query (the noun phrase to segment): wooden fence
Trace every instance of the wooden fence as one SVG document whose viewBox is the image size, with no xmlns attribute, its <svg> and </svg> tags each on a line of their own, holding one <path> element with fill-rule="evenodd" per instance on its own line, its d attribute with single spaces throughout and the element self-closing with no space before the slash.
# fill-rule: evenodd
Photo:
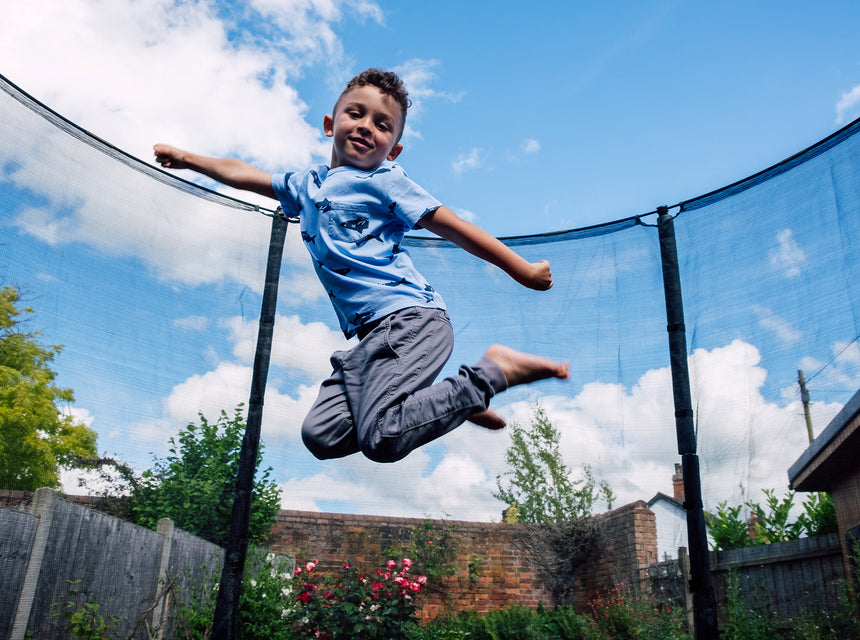
<svg viewBox="0 0 860 640">
<path fill-rule="evenodd" d="M 711 553 L 711 573 L 718 603 L 722 605 L 726 602 L 728 580 L 734 574 L 748 607 L 768 609 L 780 618 L 787 619 L 801 614 L 823 610 L 834 610 L 840 608 L 840 588 L 846 577 L 839 537 L 836 533 L 827 535 Z"/>
<path fill-rule="evenodd" d="M 59 609 L 55 603 L 70 601 L 99 603 L 98 613 L 106 618 L 117 616 L 116 637 L 143 639 L 150 637 L 142 623 L 169 626 L 168 609 L 173 599 L 161 597 L 165 585 L 175 581 L 173 592 L 181 597 L 219 575 L 224 553 L 221 548 L 173 527 L 172 520 L 162 519 L 157 532 L 128 523 L 103 513 L 61 499 L 53 489 L 39 489 L 28 512 L 0 507 L 0 640 L 23 640 L 26 635 L 43 640 L 65 639 L 65 621 L 51 614 Z M 70 598 L 70 587 L 81 593 Z"/>
<path fill-rule="evenodd" d="M 737 593 L 744 598 L 747 608 L 769 611 L 782 619 L 788 619 L 807 613 L 824 610 L 836 610 L 841 606 L 840 591 L 846 577 L 838 533 L 789 541 L 710 553 L 711 577 L 715 590 L 720 618 L 724 619 L 730 580 L 736 580 Z M 684 552 L 679 559 L 656 564 L 649 567 L 647 580 L 650 591 L 687 608 L 691 606 L 689 591 L 685 588 L 689 581 L 689 571 L 685 571 Z"/>
</svg>

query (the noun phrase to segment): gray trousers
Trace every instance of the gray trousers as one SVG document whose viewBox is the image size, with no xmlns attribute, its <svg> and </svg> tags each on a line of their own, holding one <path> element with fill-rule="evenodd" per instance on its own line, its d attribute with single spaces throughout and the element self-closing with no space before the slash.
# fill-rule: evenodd
<svg viewBox="0 0 860 640">
<path fill-rule="evenodd" d="M 413 450 L 449 432 L 464 422 L 473 414 L 487 408 L 493 395 L 508 388 L 504 375 L 496 364 L 485 358 L 473 367 L 462 366 L 458 375 L 433 383 L 450 356 L 453 346 L 453 331 L 447 314 L 444 310 L 412 307 L 388 315 L 351 350 L 335 352 L 331 357 L 333 372 L 321 385 L 319 396 L 302 425 L 302 438 L 309 450 L 319 459 L 337 458 L 360 452 L 376 462 L 393 462 L 401 459 Z"/>
</svg>

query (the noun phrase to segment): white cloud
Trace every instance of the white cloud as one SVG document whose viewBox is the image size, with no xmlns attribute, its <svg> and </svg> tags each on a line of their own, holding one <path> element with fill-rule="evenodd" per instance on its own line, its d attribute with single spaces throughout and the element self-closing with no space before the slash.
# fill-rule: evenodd
<svg viewBox="0 0 860 640">
<path fill-rule="evenodd" d="M 753 312 L 759 317 L 759 323 L 761 327 L 770 331 L 777 335 L 785 344 L 795 344 L 804 336 L 801 332 L 795 329 L 785 320 L 773 314 L 772 310 L 755 304 L 752 308 Z"/>
<path fill-rule="evenodd" d="M 760 392 L 766 378 L 757 349 L 739 340 L 711 351 L 697 350 L 689 357 L 703 489 L 706 508 L 724 500 L 732 504 L 760 498 L 762 488 L 775 488 L 780 495 L 787 487 L 787 469 L 808 446 L 799 402 L 791 401 L 782 406 L 766 401 Z M 418 517 L 426 516 L 483 521 L 500 520 L 503 506 L 491 496 L 496 490 L 496 476 L 505 471 L 505 452 L 510 442 L 509 430 L 491 432 L 467 424 L 394 465 L 377 465 L 357 456 L 323 463 L 308 477 L 294 477 L 285 483 L 284 509 L 330 510 L 332 496 L 364 513 Z M 678 457 L 669 367 L 648 371 L 630 390 L 616 384 L 589 383 L 574 397 L 544 396 L 539 401 L 561 434 L 561 451 L 566 463 L 577 473 L 585 465 L 590 465 L 598 481 L 606 481 L 617 494 L 616 506 L 653 497 L 657 492 L 672 493 L 671 476 Z M 510 422 L 529 423 L 532 407 L 527 401 L 504 405 L 502 395 L 494 408 Z M 822 403 L 815 405 L 814 420 L 823 427 L 841 407 Z"/>
<path fill-rule="evenodd" d="M 521 145 L 521 152 L 528 154 L 533 154 L 539 152 L 541 147 L 539 142 L 534 139 L 524 139 Z"/>
<path fill-rule="evenodd" d="M 307 122 L 307 108 L 290 82 L 317 63 L 332 70 L 346 60 L 331 26 L 349 15 L 381 21 L 381 12 L 376 4 L 362 1 L 265 3 L 245 8 L 253 22 L 253 35 L 243 22 L 227 23 L 215 14 L 210 3 L 199 0 L 177 4 L 171 0 L 97 2 L 93 0 L 36 0 L 31 3 L 0 4 L 0 56 L 7 77 L 59 113 L 133 156 L 149 159 L 153 143 L 165 141 L 209 155 L 238 155 L 268 171 L 290 170 L 327 156 L 329 147 L 317 123 Z M 0 159 L 16 184 L 48 199 L 46 207 L 15 212 L 18 226 L 46 243 L 89 242 L 109 254 L 140 257 L 158 276 L 193 284 L 230 279 L 259 289 L 260 252 L 265 252 L 268 221 L 261 216 L 213 207 L 163 188 L 153 200 L 137 201 L 134 195 L 145 192 L 136 181 L 146 180 L 147 194 L 153 194 L 152 181 L 39 122 L 37 131 L 31 123 L 9 123 L 9 131 L 21 134 Z M 294 290 L 307 298 L 321 294 L 308 269 Z M 295 245 L 289 243 L 286 260 L 296 262 Z M 252 10 L 265 11 L 265 21 Z M 242 193 L 243 199 L 261 200 Z"/>
<path fill-rule="evenodd" d="M 771 266 L 784 272 L 785 278 L 793 278 L 799 276 L 803 267 L 807 261 L 807 256 L 797 243 L 793 237 L 793 233 L 791 229 L 783 229 L 776 235 L 777 247 L 770 251 L 770 262 Z"/>
<path fill-rule="evenodd" d="M 853 120 L 860 115 L 860 84 L 847 91 L 842 94 L 836 105 L 836 125 L 843 125 Z"/>
<path fill-rule="evenodd" d="M 298 316 L 280 316 L 276 316 L 271 357 L 272 366 L 297 369 L 311 377 L 320 379 L 328 375 L 331 370 L 329 356 L 335 351 L 349 348 L 350 344 L 340 331 L 334 331 L 322 322 L 303 323 Z M 256 346 L 259 322 L 244 320 L 237 316 L 223 323 L 231 332 L 231 340 L 234 344 L 233 353 L 242 362 L 249 363 L 253 361 Z"/>
<path fill-rule="evenodd" d="M 452 169 L 458 176 L 466 171 L 475 169 L 481 166 L 483 159 L 483 150 L 476 148 L 474 148 L 468 152 L 458 155 L 452 162 Z"/>
<path fill-rule="evenodd" d="M 183 328 L 195 331 L 203 331 L 207 329 L 209 320 L 206 316 L 189 316 L 182 318 L 178 318 L 173 321 L 175 325 Z"/>
<path fill-rule="evenodd" d="M 432 59 L 411 59 L 391 69 L 400 76 L 406 86 L 411 103 L 404 132 L 404 139 L 421 138 L 421 132 L 415 125 L 420 119 L 427 103 L 434 100 L 442 100 L 447 102 L 456 103 L 463 97 L 464 93 L 454 94 L 435 89 L 432 85 L 436 78 L 435 68 L 439 65 L 439 61 Z"/>
</svg>

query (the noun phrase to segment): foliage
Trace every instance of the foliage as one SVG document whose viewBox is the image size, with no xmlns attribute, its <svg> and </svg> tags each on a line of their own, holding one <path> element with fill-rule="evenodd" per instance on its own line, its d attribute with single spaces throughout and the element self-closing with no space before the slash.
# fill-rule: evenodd
<svg viewBox="0 0 860 640">
<path fill-rule="evenodd" d="M 609 486 L 603 482 L 598 486 L 588 465 L 583 467 L 582 478 L 573 481 L 571 471 L 564 462 L 559 449 L 560 433 L 551 422 L 540 404 L 533 407 L 533 417 L 529 427 L 525 428 L 516 423 L 511 424 L 511 445 L 506 454 L 506 464 L 509 470 L 497 477 L 498 492 L 493 495 L 503 502 L 516 508 L 516 520 L 521 523 L 544 523 L 571 520 L 591 514 L 597 499 L 602 498 L 611 506 L 614 496 Z"/>
<path fill-rule="evenodd" d="M 677 640 L 690 637 L 684 626 L 684 616 L 681 610 L 665 605 L 646 595 L 629 593 L 622 590 L 614 590 L 593 598 L 586 613 L 579 613 L 571 606 L 548 610 L 542 607 L 532 610 L 520 605 L 512 605 L 503 609 L 491 611 L 481 618 L 472 612 L 464 612 L 454 616 L 433 621 L 424 628 L 423 634 L 414 636 L 414 640 L 521 640 L 626 640 L 630 639 Z"/>
<path fill-rule="evenodd" d="M 415 601 L 427 581 L 426 576 L 413 575 L 410 570 L 411 560 L 404 558 L 399 565 L 392 559 L 372 576 L 363 575 L 345 563 L 339 576 L 326 579 L 316 569 L 318 562 L 312 561 L 295 570 L 297 583 L 291 592 L 292 602 L 285 621 L 299 638 L 318 638 L 322 640 L 369 639 L 390 640 L 406 639 L 414 635 L 417 625 L 415 614 Z"/>
<path fill-rule="evenodd" d="M 601 555 L 605 546 L 605 536 L 601 524 L 593 518 L 580 518 L 565 522 L 531 526 L 517 531 L 514 535 L 520 547 L 527 549 L 543 584 L 550 593 L 556 606 L 563 606 L 570 603 L 573 595 L 576 577 L 588 570 L 592 562 Z"/>
<path fill-rule="evenodd" d="M 73 463 L 78 456 L 94 456 L 96 452 L 96 433 L 58 408 L 59 403 L 73 403 L 73 390 L 59 387 L 54 384 L 56 376 L 50 365 L 61 349 L 61 345 L 47 346 L 39 342 L 40 331 L 22 331 L 26 317 L 34 311 L 29 307 L 19 310 L 16 306 L 20 299 L 19 291 L 13 287 L 0 287 L 0 489 L 31 491 L 41 487 L 59 488 L 59 467 Z"/>
<path fill-rule="evenodd" d="M 802 506 L 804 510 L 795 521 L 791 522 L 791 512 L 794 506 L 795 493 L 790 491 L 780 500 L 776 495 L 774 490 L 764 489 L 766 499 L 764 507 L 750 500 L 743 505 L 750 509 L 754 534 L 754 538 L 750 536 L 748 524 L 741 516 L 743 506 L 730 507 L 724 502 L 719 503 L 715 513 L 706 513 L 705 516 L 714 550 L 726 550 L 797 539 L 804 535 L 811 536 L 835 532 L 837 529 L 835 511 L 832 499 L 828 493 L 809 494 Z"/>
<path fill-rule="evenodd" d="M 789 491 L 782 500 L 776 497 L 774 490 L 764 489 L 767 510 L 757 503 L 747 503 L 752 513 L 755 535 L 755 544 L 766 544 L 798 539 L 803 531 L 803 523 L 799 521 L 789 522 L 791 510 L 793 506 L 794 493 Z"/>
<path fill-rule="evenodd" d="M 747 522 L 741 516 L 743 505 L 730 507 L 723 501 L 717 505 L 716 513 L 706 512 L 705 517 L 714 550 L 725 550 L 741 548 L 751 546 L 753 542 L 749 535 Z"/>
<path fill-rule="evenodd" d="M 175 438 L 171 438 L 169 454 L 165 460 L 157 460 L 153 469 L 145 471 L 140 479 L 136 482 L 129 500 L 129 507 L 133 518 L 138 524 L 154 529 L 159 519 L 165 517 L 173 519 L 177 527 L 224 547 L 228 536 L 239 456 L 245 425 L 240 403 L 231 419 L 223 410 L 217 422 L 211 424 L 201 412 L 198 425 L 191 423 Z M 280 505 L 280 491 L 274 481 L 269 480 L 271 468 L 267 468 L 254 482 L 251 501 L 250 538 L 251 542 L 264 542 L 267 538 Z M 257 472 L 261 461 L 263 449 L 261 444 L 257 459 Z"/>
<path fill-rule="evenodd" d="M 385 550 L 383 554 L 393 557 L 406 557 L 411 559 L 413 572 L 426 576 L 428 584 L 436 588 L 441 588 L 443 578 L 456 574 L 456 553 L 451 543 L 452 529 L 448 526 L 438 528 L 430 518 L 425 518 L 420 525 L 416 526 L 411 529 L 409 541 L 404 545 L 395 545 Z"/>
<path fill-rule="evenodd" d="M 593 599 L 590 603 L 592 626 L 592 634 L 583 637 L 598 639 L 609 638 L 621 640 L 645 638 L 652 640 L 667 640 L 688 637 L 684 624 L 682 612 L 676 608 L 661 602 L 646 594 L 637 594 L 616 588 Z"/>
<path fill-rule="evenodd" d="M 769 640 L 775 635 L 777 626 L 774 616 L 763 606 L 759 606 L 752 601 L 755 594 L 744 591 L 739 574 L 736 568 L 730 568 L 727 575 L 726 593 L 725 619 L 720 626 L 722 640 Z"/>
<path fill-rule="evenodd" d="M 106 619 L 99 612 L 99 604 L 90 600 L 83 600 L 82 593 L 78 590 L 79 580 L 73 581 L 69 580 L 69 599 L 64 603 L 54 603 L 51 609 L 58 609 L 52 612 L 51 616 L 61 618 L 67 622 L 66 631 L 70 636 L 79 640 L 107 640 L 115 634 L 117 625 L 121 618 L 117 616 L 111 616 Z"/>
<path fill-rule="evenodd" d="M 538 616 L 530 609 L 520 605 L 515 605 L 499 610 L 491 611 L 484 617 L 484 627 L 492 640 L 532 640 L 539 635 L 537 627 L 541 624 Z"/>
<path fill-rule="evenodd" d="M 838 532 L 838 528 L 834 503 L 831 495 L 827 493 L 811 493 L 802 505 L 804 512 L 798 519 L 808 536 L 824 535 Z"/>
<path fill-rule="evenodd" d="M 251 548 L 248 554 L 239 604 L 237 632 L 239 640 L 292 640 L 294 636 L 283 622 L 287 612 L 292 605 L 291 590 L 291 563 L 285 557 L 266 552 L 258 548 Z M 218 589 L 217 578 L 210 576 L 200 588 L 177 599 L 174 636 L 178 640 L 208 640 L 211 635 Z"/>
<path fill-rule="evenodd" d="M 440 616 L 431 621 L 425 626 L 419 629 L 411 636 L 411 640 L 492 640 L 486 630 L 483 617 L 471 610 L 465 610 L 453 615 Z"/>
</svg>

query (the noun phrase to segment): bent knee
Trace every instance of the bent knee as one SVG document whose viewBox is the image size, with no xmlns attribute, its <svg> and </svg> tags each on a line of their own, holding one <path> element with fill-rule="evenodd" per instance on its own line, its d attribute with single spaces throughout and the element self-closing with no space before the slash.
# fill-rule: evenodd
<svg viewBox="0 0 860 640">
<path fill-rule="evenodd" d="M 381 438 L 375 438 L 369 442 L 361 442 L 361 453 L 373 462 L 384 463 L 391 463 L 396 462 L 404 458 L 408 454 L 410 450 L 405 450 L 399 447 L 397 439 L 393 438 Z"/>
<path fill-rule="evenodd" d="M 344 457 L 359 451 L 351 425 L 345 423 L 324 429 L 319 423 L 312 420 L 306 419 L 303 423 L 301 431 L 302 440 L 305 446 L 317 459 L 322 460 Z"/>
</svg>

